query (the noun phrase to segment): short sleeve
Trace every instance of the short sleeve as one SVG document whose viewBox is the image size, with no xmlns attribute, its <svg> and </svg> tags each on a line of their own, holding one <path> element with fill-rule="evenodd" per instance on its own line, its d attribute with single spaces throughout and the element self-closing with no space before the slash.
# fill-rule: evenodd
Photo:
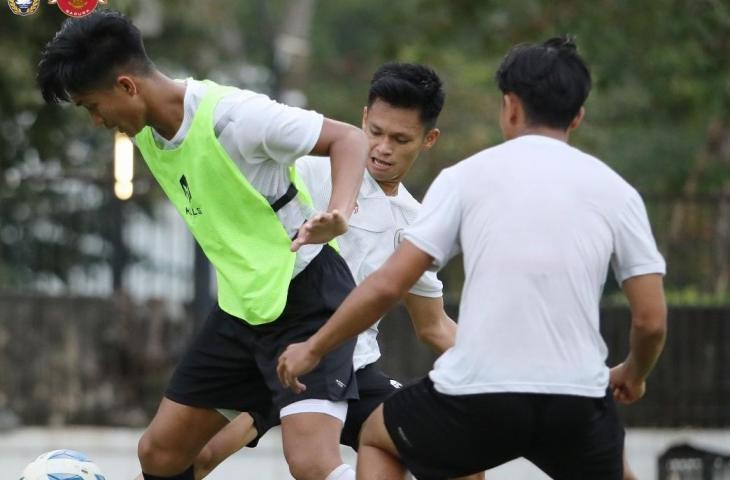
<svg viewBox="0 0 730 480">
<path fill-rule="evenodd" d="M 434 298 L 439 298 L 443 296 L 443 284 L 438 278 L 435 272 L 427 271 L 421 276 L 413 287 L 409 291 L 409 293 L 423 297 Z"/>
<path fill-rule="evenodd" d="M 404 238 L 412 243 L 418 248 L 434 258 L 433 268 L 437 269 L 441 268 L 454 256 L 460 252 L 460 240 L 459 236 L 462 215 L 459 191 L 455 184 L 454 173 L 452 169 L 446 169 L 440 173 L 427 192 L 417 218 L 415 222 L 407 228 L 404 234 Z"/>
<path fill-rule="evenodd" d="M 239 152 L 246 161 L 253 164 L 271 160 L 284 165 L 291 165 L 299 158 L 309 154 L 316 144 L 321 133 L 324 117 L 317 112 L 289 106 L 277 102 L 260 93 L 253 96 L 241 96 L 241 102 L 232 110 L 234 136 Z"/>
<path fill-rule="evenodd" d="M 655 273 L 662 275 L 666 273 L 666 267 L 664 259 L 658 250 L 652 233 L 644 203 L 638 193 L 634 190 L 619 215 L 614 231 L 614 242 L 611 263 L 614 274 L 619 284 L 623 283 L 626 279 L 636 276 Z"/>
</svg>

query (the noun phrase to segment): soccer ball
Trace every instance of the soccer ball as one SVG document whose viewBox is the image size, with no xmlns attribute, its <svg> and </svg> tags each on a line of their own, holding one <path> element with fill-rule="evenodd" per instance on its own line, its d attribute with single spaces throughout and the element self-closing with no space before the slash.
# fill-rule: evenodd
<svg viewBox="0 0 730 480">
<path fill-rule="evenodd" d="M 105 480 L 105 478 L 96 464 L 92 461 L 84 454 L 73 450 L 64 449 L 47 452 L 41 455 L 35 460 L 26 466 L 19 480 Z"/>
</svg>

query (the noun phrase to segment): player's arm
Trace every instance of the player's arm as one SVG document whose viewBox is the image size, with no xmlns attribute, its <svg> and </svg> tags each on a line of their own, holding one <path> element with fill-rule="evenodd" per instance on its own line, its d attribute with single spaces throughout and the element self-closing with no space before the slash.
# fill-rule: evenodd
<svg viewBox="0 0 730 480">
<path fill-rule="evenodd" d="M 372 325 L 407 292 L 433 262 L 433 258 L 405 240 L 383 266 L 367 278 L 358 287 L 354 289 L 324 326 L 305 342 L 290 345 L 279 358 L 277 373 L 283 385 L 297 392 L 303 391 L 306 387 L 298 382 L 297 378 L 313 369 L 319 362 L 322 357 L 347 340 L 354 337 Z"/>
<path fill-rule="evenodd" d="M 663 287 L 663 277 L 659 274 L 649 274 L 628 278 L 623 282 L 622 287 L 630 305 L 631 312 L 630 351 L 624 362 L 612 369 L 610 381 L 614 396 L 619 401 L 623 403 L 631 403 L 641 398 L 645 391 L 645 381 L 656 362 L 664 346 L 667 326 L 666 322 L 667 310 Z"/>
<path fill-rule="evenodd" d="M 457 325 L 444 311 L 443 297 L 430 298 L 410 293 L 405 296 L 404 302 L 409 314 L 415 330 L 416 334 L 420 341 L 424 342 L 436 352 L 440 354 L 449 348 L 454 345 L 456 333 Z"/>
<path fill-rule="evenodd" d="M 367 137 L 360 129 L 348 124 L 325 118 L 320 135 L 311 153 L 315 155 L 329 155 L 331 164 L 332 191 L 327 211 L 318 213 L 311 218 L 301 227 L 297 236 L 292 245 L 292 250 L 296 251 L 301 245 L 313 243 L 324 243 L 339 235 L 343 234 L 347 229 L 347 222 L 354 208 L 358 191 L 361 185 L 367 157 L 369 150 Z"/>
</svg>

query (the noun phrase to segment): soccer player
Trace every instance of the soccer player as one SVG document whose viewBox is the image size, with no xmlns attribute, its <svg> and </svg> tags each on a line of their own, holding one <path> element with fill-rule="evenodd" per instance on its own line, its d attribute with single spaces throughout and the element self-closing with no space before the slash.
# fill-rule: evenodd
<svg viewBox="0 0 730 480">
<path fill-rule="evenodd" d="M 306 342 L 290 346 L 279 359 L 278 373 L 284 385 L 301 392 L 307 382 L 297 377 L 317 365 L 324 354 L 373 323 L 429 268 L 439 268 L 461 250 L 466 278 L 461 298 L 460 321 L 455 346 L 442 355 L 427 378 L 395 393 L 369 417 L 362 431 L 357 469 L 359 480 L 402 478 L 405 467 L 420 479 L 438 479 L 481 471 L 524 456 L 554 479 L 621 480 L 624 431 L 613 400 L 629 404 L 644 396 L 645 381 L 662 350 L 666 332 L 666 308 L 662 286 L 665 264 L 656 247 L 643 203 L 637 191 L 601 161 L 567 144 L 570 132 L 580 124 L 592 77 L 571 38 L 563 37 L 536 44 L 520 44 L 509 51 L 496 74 L 503 101 L 499 121 L 506 142 L 483 151 L 443 171 L 429 189 L 417 219 L 406 231 L 403 242 L 386 264 L 358 286 L 323 327 Z M 624 362 L 609 370 L 605 363 L 607 352 L 599 331 L 599 299 L 610 264 L 629 301 L 632 319 L 629 354 Z"/>
<path fill-rule="evenodd" d="M 87 109 L 95 123 L 132 135 L 149 167 L 215 268 L 218 282 L 218 303 L 177 366 L 156 414 L 139 442 L 138 453 L 145 480 L 193 480 L 193 461 L 204 445 L 228 422 L 217 409 L 249 411 L 257 422 L 273 413 L 281 416 L 284 453 L 291 472 L 296 479 L 323 480 L 342 467 L 339 440 L 349 401 L 357 396 L 352 363 L 354 340 L 335 350 L 309 378 L 310 387 L 304 395 L 296 396 L 279 385 L 275 370 L 277 357 L 286 344 L 310 337 L 326 320 L 355 285 L 346 263 L 326 242 L 345 231 L 361 182 L 368 151 L 367 138 L 359 128 L 325 118 L 316 112 L 285 106 L 257 93 L 191 79 L 176 82 L 160 72 L 146 55 L 139 30 L 120 13 L 101 9 L 84 18 L 67 20 L 42 52 L 37 77 L 44 99 L 51 104 L 69 100 Z M 331 157 L 332 195 L 326 212 L 316 212 L 293 166 L 295 160 L 309 153 Z"/>
<path fill-rule="evenodd" d="M 369 90 L 367 104 L 363 109 L 362 128 L 370 140 L 370 154 L 354 212 L 350 219 L 348 231 L 337 239 L 342 254 L 354 276 L 356 282 L 360 283 L 392 254 L 403 230 L 415 219 L 420 205 L 401 183 L 421 152 L 431 149 L 440 135 L 435 125 L 445 99 L 441 80 L 433 70 L 422 65 L 402 63 L 389 63 L 382 66 L 374 73 Z M 381 355 L 377 341 L 377 323 L 358 336 L 353 360 L 360 399 L 350 401 L 340 443 L 356 449 L 362 424 L 376 407 L 400 387 L 400 383 L 383 373 L 375 363 Z M 434 272 L 425 272 L 411 289 L 404 299 L 418 337 L 440 354 L 454 344 L 456 325 L 443 310 L 442 286 Z M 216 435 L 202 451 L 195 464 L 196 479 L 202 478 L 229 456 L 243 447 L 256 436 L 250 415 L 242 413 Z M 317 208 L 326 208 L 332 193 L 330 164 L 324 158 L 308 156 L 297 161 L 296 168 L 307 185 Z"/>
</svg>

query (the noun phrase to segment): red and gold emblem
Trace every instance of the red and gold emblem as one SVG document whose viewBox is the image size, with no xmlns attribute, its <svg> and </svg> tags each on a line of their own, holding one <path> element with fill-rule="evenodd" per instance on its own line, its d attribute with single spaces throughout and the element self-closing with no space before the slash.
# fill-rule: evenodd
<svg viewBox="0 0 730 480">
<path fill-rule="evenodd" d="M 83 17 L 93 12 L 98 4 L 106 4 L 107 0 L 48 0 L 49 5 L 57 4 L 60 10 L 65 14 L 71 17 Z"/>
</svg>

